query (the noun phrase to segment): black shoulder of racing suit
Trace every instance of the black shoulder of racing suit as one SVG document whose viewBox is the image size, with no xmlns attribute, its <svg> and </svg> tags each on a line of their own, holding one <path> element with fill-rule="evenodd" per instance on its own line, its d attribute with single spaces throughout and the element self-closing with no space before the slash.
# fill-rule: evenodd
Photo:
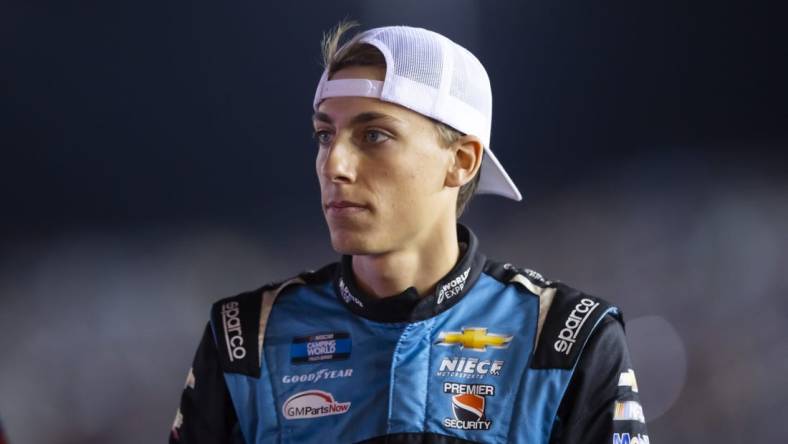
<svg viewBox="0 0 788 444">
<path fill-rule="evenodd" d="M 618 434 L 621 442 L 630 442 L 622 438 L 626 433 L 631 437 L 647 434 L 645 422 L 634 420 L 614 420 L 616 402 L 635 401 L 640 402 L 636 386 L 618 386 L 621 373 L 631 372 L 633 368 L 626 342 L 622 323 L 617 319 L 609 315 L 604 317 L 596 330 L 589 340 L 578 362 L 569 385 L 560 405 L 552 430 L 550 444 L 596 444 L 616 442 L 613 435 Z"/>
<path fill-rule="evenodd" d="M 605 314 L 613 305 L 603 299 L 583 293 L 560 282 L 551 282 L 550 285 L 554 290 L 551 303 L 545 319 L 531 365 L 532 368 L 543 369 L 553 368 L 570 369 L 574 367 L 588 339 L 594 331 L 598 323 Z M 620 311 L 616 310 L 614 315 L 623 323 L 623 318 Z"/>
<path fill-rule="evenodd" d="M 259 332 L 262 299 L 266 291 L 277 288 L 289 280 L 272 282 L 252 291 L 246 292 L 220 300 L 213 304 L 211 311 L 211 319 L 219 352 L 218 358 L 224 371 L 228 373 L 238 373 L 254 377 L 260 377 Z M 311 284 L 330 279 L 337 265 L 333 263 L 326 266 L 315 272 L 311 271 L 305 271 L 297 275 L 304 283 Z"/>
<path fill-rule="evenodd" d="M 539 273 L 531 269 L 517 267 L 509 263 L 503 263 L 488 258 L 484 265 L 484 272 L 490 275 L 500 282 L 507 283 L 511 281 L 515 276 L 519 274 L 527 277 L 529 281 L 540 287 L 546 288 L 554 285 L 553 282 L 547 280 Z"/>
<path fill-rule="evenodd" d="M 191 371 L 182 393 L 178 414 L 170 434 L 169 444 L 215 444 L 242 443 L 243 441 L 238 424 L 237 418 L 218 358 L 218 352 L 210 324 L 206 327 L 194 358 Z"/>
<path fill-rule="evenodd" d="M 259 378 L 260 370 L 260 362 L 258 346 L 258 335 L 263 291 L 270 287 L 266 286 L 254 291 L 247 292 L 228 298 L 223 299 L 213 304 L 211 311 L 211 319 L 219 354 L 218 359 L 224 372 L 237 373 Z"/>
<path fill-rule="evenodd" d="M 538 340 L 530 367 L 537 369 L 569 369 L 573 368 L 585 345 L 600 320 L 613 305 L 603 299 L 583 293 L 560 282 L 547 280 L 539 273 L 530 269 L 518 268 L 508 263 L 504 264 L 487 259 L 484 271 L 503 283 L 515 282 L 522 285 L 524 283 L 514 278 L 518 275 L 528 280 L 533 286 L 526 288 L 529 292 L 536 291 L 539 298 L 550 298 L 549 307 Z M 623 317 L 620 311 L 616 309 L 615 316 L 623 323 Z"/>
</svg>

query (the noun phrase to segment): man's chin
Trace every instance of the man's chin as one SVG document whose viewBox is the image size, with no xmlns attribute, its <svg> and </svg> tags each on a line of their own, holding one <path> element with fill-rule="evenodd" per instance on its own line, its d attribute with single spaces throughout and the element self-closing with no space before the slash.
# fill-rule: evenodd
<svg viewBox="0 0 788 444">
<path fill-rule="evenodd" d="M 332 237 L 332 246 L 335 251 L 340 254 L 345 255 L 358 255 L 369 254 L 370 250 L 361 242 L 355 242 L 349 241 L 344 239 L 340 241 L 334 240 Z"/>
<path fill-rule="evenodd" d="M 357 230 L 337 229 L 330 229 L 330 236 L 332 247 L 337 253 L 345 255 L 360 255 L 373 253 L 374 249 L 369 235 L 365 233 L 361 233 Z"/>
</svg>

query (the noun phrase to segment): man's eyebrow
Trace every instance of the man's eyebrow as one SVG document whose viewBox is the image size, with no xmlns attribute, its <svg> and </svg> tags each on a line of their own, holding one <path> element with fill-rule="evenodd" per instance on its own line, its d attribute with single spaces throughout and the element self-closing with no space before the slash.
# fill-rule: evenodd
<svg viewBox="0 0 788 444">
<path fill-rule="evenodd" d="M 315 112 L 312 117 L 313 121 L 320 121 L 331 124 L 333 123 L 333 119 L 327 114 L 322 112 Z"/>
<path fill-rule="evenodd" d="M 313 114 L 312 115 L 312 120 L 316 120 L 320 122 L 333 123 L 334 123 L 334 119 L 330 118 L 332 117 L 327 114 L 319 111 Z"/>
<path fill-rule="evenodd" d="M 353 117 L 350 121 L 350 125 L 355 125 L 363 123 L 366 123 L 377 120 L 387 120 L 396 123 L 401 121 L 401 120 L 390 115 L 376 112 L 363 112 Z M 325 122 L 333 125 L 333 119 L 328 114 L 321 112 L 316 112 L 313 116 L 313 120 Z"/>
<path fill-rule="evenodd" d="M 365 112 L 357 115 L 351 119 L 350 124 L 353 125 L 362 123 L 366 123 L 377 120 L 385 120 L 393 122 L 400 122 L 400 120 L 390 115 L 381 113 L 373 112 Z"/>
</svg>

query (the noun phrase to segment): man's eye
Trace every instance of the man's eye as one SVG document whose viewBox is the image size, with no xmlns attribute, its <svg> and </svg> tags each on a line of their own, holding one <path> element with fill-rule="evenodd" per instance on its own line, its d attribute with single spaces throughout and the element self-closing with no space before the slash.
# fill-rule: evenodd
<svg viewBox="0 0 788 444">
<path fill-rule="evenodd" d="M 318 130 L 314 132 L 314 137 L 320 145 L 325 145 L 330 143 L 331 139 L 331 134 L 329 131 L 323 130 Z"/>
<path fill-rule="evenodd" d="M 365 142 L 374 144 L 383 142 L 389 139 L 389 136 L 382 132 L 377 130 L 367 130 L 364 136 Z"/>
</svg>

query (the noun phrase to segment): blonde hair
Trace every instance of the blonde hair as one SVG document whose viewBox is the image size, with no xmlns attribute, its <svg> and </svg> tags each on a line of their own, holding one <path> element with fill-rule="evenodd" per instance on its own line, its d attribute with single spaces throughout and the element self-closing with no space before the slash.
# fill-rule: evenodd
<svg viewBox="0 0 788 444">
<path fill-rule="evenodd" d="M 329 77 L 341 69 L 352 66 L 377 66 L 386 67 L 386 62 L 382 53 L 374 46 L 358 42 L 359 33 L 349 39 L 347 43 L 341 46 L 341 42 L 349 30 L 358 26 L 357 22 L 344 19 L 324 34 L 321 44 L 322 50 L 323 67 L 328 70 Z M 477 188 L 482 170 L 479 170 L 472 180 L 460 187 L 457 198 L 456 209 L 456 216 L 458 219 L 467 207 Z M 433 121 L 439 143 L 444 147 L 449 147 L 461 138 L 464 134 L 441 122 L 430 118 Z"/>
</svg>

